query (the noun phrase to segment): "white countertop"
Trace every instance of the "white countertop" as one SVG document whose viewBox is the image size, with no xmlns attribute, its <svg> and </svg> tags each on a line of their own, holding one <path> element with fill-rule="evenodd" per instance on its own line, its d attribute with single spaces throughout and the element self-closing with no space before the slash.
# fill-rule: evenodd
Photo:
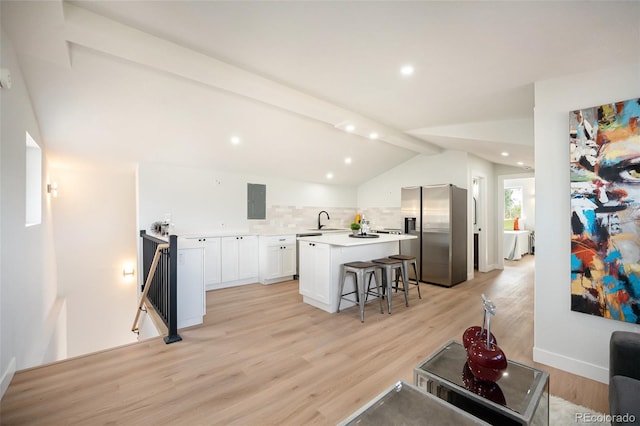
<svg viewBox="0 0 640 426">
<path fill-rule="evenodd" d="M 328 234 L 319 236 L 299 237 L 298 240 L 308 242 L 326 244 L 345 247 L 366 245 L 400 241 L 405 240 L 416 239 L 418 236 L 405 234 L 374 234 L 380 236 L 377 238 L 357 238 L 351 237 L 346 233 L 336 233 L 332 234 Z"/>
<path fill-rule="evenodd" d="M 258 232 L 259 235 L 264 236 L 289 235 L 313 233 L 331 234 L 342 233 L 351 233 L 351 230 L 347 228 L 333 228 L 325 229 L 317 230 L 319 229 L 301 228 L 284 228 L 280 229 L 276 229 L 262 230 Z"/>
<path fill-rule="evenodd" d="M 307 228 L 274 228 L 270 229 L 257 231 L 238 230 L 220 231 L 187 232 L 183 233 L 178 233 L 179 238 L 191 239 L 242 236 L 268 236 L 293 235 L 311 233 L 334 234 L 342 234 L 351 233 L 351 230 L 347 228 L 332 228 L 319 230 Z M 148 234 L 157 238 L 168 240 L 168 236 L 164 237 L 147 230 Z"/>
<path fill-rule="evenodd" d="M 256 236 L 260 234 L 254 232 L 232 231 L 225 232 L 219 231 L 211 231 L 213 232 L 191 233 L 183 234 L 179 234 L 180 237 L 188 239 L 201 238 L 227 237 L 240 236 Z"/>
</svg>

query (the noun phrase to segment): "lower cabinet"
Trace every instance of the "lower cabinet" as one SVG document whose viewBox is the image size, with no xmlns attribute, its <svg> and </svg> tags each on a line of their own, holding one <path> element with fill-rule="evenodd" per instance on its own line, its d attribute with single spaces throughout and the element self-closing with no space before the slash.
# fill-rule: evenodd
<svg viewBox="0 0 640 426">
<path fill-rule="evenodd" d="M 223 286 L 236 285 L 244 284 L 257 281 L 258 277 L 258 236 L 243 236 L 221 237 L 221 279 Z"/>
<path fill-rule="evenodd" d="M 270 284 L 293 279 L 293 276 L 296 272 L 296 239 L 295 235 L 282 235 L 278 236 L 260 236 L 260 282 L 264 284 Z"/>
<path fill-rule="evenodd" d="M 258 265 L 258 237 L 254 235 L 241 235 L 225 237 L 191 237 L 185 238 L 184 243 L 191 247 L 203 248 L 204 278 L 205 290 L 211 290 L 257 282 L 259 274 Z"/>
<path fill-rule="evenodd" d="M 183 328 L 203 323 L 203 317 L 206 313 L 206 304 L 204 280 L 204 249 L 196 246 L 191 248 L 179 248 L 178 252 L 177 267 L 178 282 L 177 293 L 177 328 Z"/>
<path fill-rule="evenodd" d="M 205 286 L 207 290 L 215 288 L 221 283 L 221 242 L 219 237 L 202 237 L 197 239 L 204 249 L 204 278 Z"/>
<path fill-rule="evenodd" d="M 203 249 L 204 263 L 204 282 L 206 290 L 210 290 L 215 288 L 219 288 L 221 283 L 221 237 L 190 237 L 185 239 L 185 243 L 190 247 L 198 247 Z"/>
<path fill-rule="evenodd" d="M 299 293 L 306 296 L 326 304 L 330 304 L 330 266 L 331 260 L 329 244 L 324 244 L 305 242 L 301 242 L 300 247 L 300 256 L 299 263 L 300 267 L 299 274 Z"/>
<path fill-rule="evenodd" d="M 258 240 L 258 236 L 241 236 L 239 241 L 238 250 L 238 276 L 240 280 L 252 280 L 253 282 L 257 281 L 259 274 L 259 263 Z"/>
</svg>

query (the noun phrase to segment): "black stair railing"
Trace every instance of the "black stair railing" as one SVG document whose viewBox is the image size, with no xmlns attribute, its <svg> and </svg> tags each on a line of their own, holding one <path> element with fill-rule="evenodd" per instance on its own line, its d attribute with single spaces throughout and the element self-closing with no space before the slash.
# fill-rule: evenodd
<svg viewBox="0 0 640 426">
<path fill-rule="evenodd" d="M 167 328 L 168 333 L 164 340 L 167 344 L 182 340 L 177 331 L 177 238 L 174 234 L 169 236 L 169 242 L 147 234 L 145 230 L 141 230 L 140 235 L 142 242 L 142 262 L 144 281 L 141 288 L 142 294 L 132 331 L 138 331 L 138 321 L 140 313 L 145 303 L 150 303 Z"/>
</svg>

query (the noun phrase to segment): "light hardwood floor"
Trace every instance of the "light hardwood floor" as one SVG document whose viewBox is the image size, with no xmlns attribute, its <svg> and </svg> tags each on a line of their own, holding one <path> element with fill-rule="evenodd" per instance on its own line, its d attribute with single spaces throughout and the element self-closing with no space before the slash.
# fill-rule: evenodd
<svg viewBox="0 0 640 426">
<path fill-rule="evenodd" d="M 263 425 L 336 424 L 400 379 L 413 383 L 413 367 L 449 340 L 459 340 L 466 327 L 480 324 L 482 319 L 481 294 L 485 294 L 497 304 L 498 314 L 492 321 L 492 329 L 508 358 L 532 365 L 533 323 L 533 256 L 527 256 L 518 262 L 508 262 L 504 270 L 476 275 L 475 279 L 450 288 L 421 284 L 423 299 L 419 300 L 413 286 L 408 309 L 402 302 L 400 293 L 394 300 L 394 314 L 380 314 L 376 303 L 367 305 L 365 323 L 361 324 L 355 307 L 332 315 L 302 303 L 297 281 L 265 286 L 258 284 L 208 292 L 205 325 L 181 330 L 182 342 L 166 345 L 160 338 L 19 372 L 15 376 L 0 405 L 0 421 L 3 425 L 36 424 L 82 424 Z M 608 410 L 606 385 L 542 365 L 536 366 L 550 372 L 550 393 L 601 412 Z"/>
</svg>

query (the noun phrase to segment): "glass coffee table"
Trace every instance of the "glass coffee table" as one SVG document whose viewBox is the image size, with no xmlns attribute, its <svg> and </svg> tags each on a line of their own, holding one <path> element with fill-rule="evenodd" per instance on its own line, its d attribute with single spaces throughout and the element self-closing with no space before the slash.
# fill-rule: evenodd
<svg viewBox="0 0 640 426">
<path fill-rule="evenodd" d="M 471 414 L 492 424 L 509 425 L 549 425 L 549 401 L 548 388 L 549 376 L 547 372 L 513 361 L 508 361 L 508 366 L 502 377 L 495 383 L 484 382 L 476 380 L 468 368 L 466 351 L 460 342 L 450 341 L 445 345 L 414 368 L 414 380 L 418 388 L 434 395 Z"/>
<path fill-rule="evenodd" d="M 339 424 L 339 426 L 354 425 L 364 426 L 401 425 L 430 426 L 460 426 L 475 425 L 490 426 L 489 424 L 450 404 L 430 394 L 424 392 L 412 385 L 399 381 Z"/>
</svg>

